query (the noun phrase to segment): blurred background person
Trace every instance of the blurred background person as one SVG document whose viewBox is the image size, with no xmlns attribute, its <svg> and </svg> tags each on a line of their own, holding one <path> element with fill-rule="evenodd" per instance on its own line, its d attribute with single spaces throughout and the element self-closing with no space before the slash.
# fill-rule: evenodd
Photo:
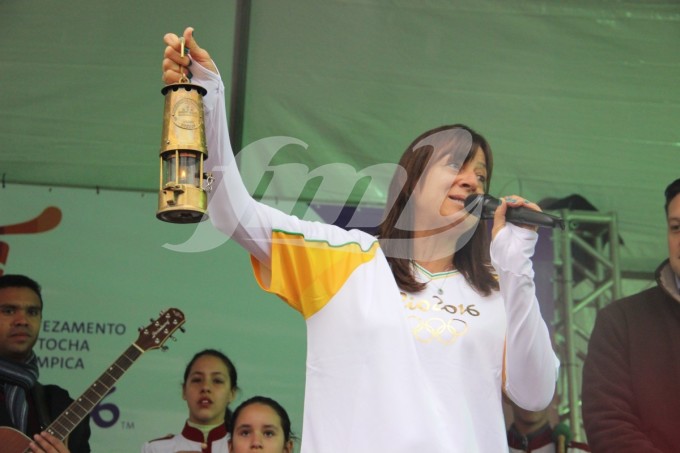
<svg viewBox="0 0 680 453">
<path fill-rule="evenodd" d="M 255 396 L 243 402 L 234 412 L 229 432 L 230 433 L 229 448 L 230 453 L 248 453 L 254 451 L 262 453 L 292 453 L 294 444 L 290 420 L 286 410 L 276 401 L 270 398 L 262 396 Z"/>
<path fill-rule="evenodd" d="M 591 452 L 586 444 L 573 441 L 573 435 L 566 423 L 558 423 L 553 427 L 551 418 L 551 407 L 538 411 L 525 410 L 506 398 L 507 405 L 511 410 L 513 421 L 508 430 L 507 434 L 510 453 L 572 453 Z"/>
<path fill-rule="evenodd" d="M 188 418 L 180 434 L 170 434 L 164 437 L 146 442 L 142 447 L 142 453 L 175 453 L 181 451 L 209 451 L 213 453 L 228 453 L 228 426 L 231 415 L 229 404 L 234 401 L 238 391 L 236 369 L 230 359 L 223 353 L 213 349 L 207 349 L 197 353 L 186 367 L 182 387 L 182 397 L 186 402 L 189 412 Z"/>
<path fill-rule="evenodd" d="M 656 270 L 656 286 L 610 304 L 599 311 L 590 337 L 587 356 L 584 363 L 582 387 L 582 412 L 588 443 L 595 453 L 680 453 L 680 179 L 675 179 L 665 190 L 665 208 L 669 257 Z"/>
<path fill-rule="evenodd" d="M 0 276 L 0 427 L 9 427 L 17 430 L 35 441 L 30 447 L 33 452 L 90 453 L 89 439 L 90 437 L 89 416 L 85 417 L 71 432 L 65 445 L 55 437 L 42 431 L 52 423 L 73 401 L 66 390 L 56 385 L 44 385 L 38 382 L 39 372 L 37 358 L 33 350 L 39 335 L 42 321 L 43 303 L 41 286 L 28 276 L 7 274 Z M 9 437 L 19 434 L 0 428 L 0 452 L 10 445 Z"/>
</svg>

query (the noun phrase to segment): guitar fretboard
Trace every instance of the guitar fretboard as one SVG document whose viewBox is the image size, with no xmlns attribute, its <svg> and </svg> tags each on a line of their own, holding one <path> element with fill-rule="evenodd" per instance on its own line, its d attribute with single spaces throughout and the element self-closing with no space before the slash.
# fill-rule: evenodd
<svg viewBox="0 0 680 453">
<path fill-rule="evenodd" d="M 47 427 L 46 431 L 63 441 L 73 430 L 94 408 L 107 394 L 120 378 L 138 358 L 142 355 L 143 351 L 133 344 L 79 397 L 53 422 Z"/>
</svg>

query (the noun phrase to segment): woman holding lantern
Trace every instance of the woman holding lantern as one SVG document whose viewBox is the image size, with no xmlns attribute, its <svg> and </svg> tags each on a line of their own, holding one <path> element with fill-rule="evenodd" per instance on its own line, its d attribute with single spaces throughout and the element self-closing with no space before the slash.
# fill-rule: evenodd
<svg viewBox="0 0 680 453">
<path fill-rule="evenodd" d="M 493 166 L 491 148 L 482 135 L 463 125 L 443 126 L 423 133 L 405 150 L 390 188 L 384 220 L 377 238 L 361 231 L 301 220 L 253 200 L 240 178 L 227 133 L 223 83 L 209 53 L 194 41 L 192 27 L 182 34 L 190 55 L 182 56 L 179 36 L 167 33 L 163 67 L 163 82 L 174 83 L 191 70 L 192 82 L 207 88 L 203 99 L 210 168 L 215 179 L 208 207 L 211 222 L 249 251 L 256 278 L 263 289 L 276 294 L 306 318 L 308 346 L 302 453 L 363 452 L 497 452 L 507 450 L 501 392 L 526 409 L 539 410 L 551 403 L 559 366 L 536 299 L 531 258 L 537 237 L 535 228 L 506 224 L 505 214 L 508 206 L 539 210 L 537 205 L 514 195 L 503 199 L 495 213 L 490 247 L 486 223 L 469 213 L 463 202 L 469 195 L 487 193 Z"/>
</svg>

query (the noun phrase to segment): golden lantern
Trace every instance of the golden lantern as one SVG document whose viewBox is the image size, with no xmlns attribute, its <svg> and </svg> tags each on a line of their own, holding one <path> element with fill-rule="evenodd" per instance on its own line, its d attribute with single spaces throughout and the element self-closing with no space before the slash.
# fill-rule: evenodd
<svg viewBox="0 0 680 453">
<path fill-rule="evenodd" d="M 207 191 L 212 181 L 211 174 L 204 174 L 204 162 L 208 157 L 204 128 L 203 97 L 207 92 L 203 87 L 191 83 L 182 70 L 182 76 L 179 82 L 165 86 L 161 91 L 165 98 L 160 154 L 160 185 L 157 218 L 170 223 L 195 223 L 203 220 L 207 209 Z M 181 56 L 184 56 L 184 39 L 181 37 Z"/>
</svg>

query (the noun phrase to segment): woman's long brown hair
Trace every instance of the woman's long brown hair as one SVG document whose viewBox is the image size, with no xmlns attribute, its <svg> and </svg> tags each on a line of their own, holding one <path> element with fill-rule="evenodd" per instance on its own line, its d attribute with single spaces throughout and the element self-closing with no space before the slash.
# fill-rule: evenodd
<svg viewBox="0 0 680 453">
<path fill-rule="evenodd" d="M 484 191 L 488 192 L 493 166 L 493 160 L 490 146 L 484 137 L 465 125 L 456 124 L 436 128 L 422 134 L 413 141 L 403 154 L 399 162 L 399 167 L 392 180 L 390 185 L 384 219 L 379 228 L 379 239 L 398 285 L 403 290 L 410 292 L 419 292 L 425 288 L 426 283 L 419 282 L 416 278 L 414 269 L 408 257 L 412 255 L 413 221 L 412 203 L 408 202 L 419 180 L 436 150 L 430 144 L 415 149 L 422 141 L 436 133 L 447 130 L 463 129 L 471 134 L 472 144 L 465 161 L 472 159 L 477 149 L 481 149 L 486 158 L 487 176 Z M 479 293 L 486 296 L 499 287 L 490 264 L 489 245 L 489 233 L 486 221 L 480 220 L 472 236 L 454 255 L 452 264 L 466 279 L 469 284 Z M 408 228 L 397 228 L 397 221 L 400 225 L 407 219 Z"/>
</svg>

